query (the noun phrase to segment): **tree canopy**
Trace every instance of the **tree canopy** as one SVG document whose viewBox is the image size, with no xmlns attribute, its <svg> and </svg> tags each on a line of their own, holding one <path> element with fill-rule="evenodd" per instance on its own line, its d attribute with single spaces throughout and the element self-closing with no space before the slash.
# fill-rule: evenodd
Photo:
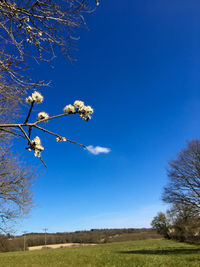
<svg viewBox="0 0 200 267">
<path fill-rule="evenodd" d="M 200 210 L 200 140 L 196 139 L 191 141 L 187 143 L 187 147 L 179 152 L 176 159 L 169 161 L 169 167 L 167 170 L 167 175 L 169 179 L 168 185 L 164 188 L 164 192 L 162 197 L 164 202 L 175 205 L 183 206 L 187 207 L 187 210 L 191 210 L 199 214 Z"/>
</svg>

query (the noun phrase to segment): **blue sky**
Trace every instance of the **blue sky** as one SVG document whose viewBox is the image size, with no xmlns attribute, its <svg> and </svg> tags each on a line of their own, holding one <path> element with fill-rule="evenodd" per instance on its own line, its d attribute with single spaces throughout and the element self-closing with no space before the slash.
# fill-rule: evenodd
<svg viewBox="0 0 200 267">
<path fill-rule="evenodd" d="M 18 227 L 19 231 L 40 232 L 47 227 L 49 232 L 60 231 L 70 231 L 95 228 L 148 227 L 153 217 L 158 211 L 167 209 L 161 200 L 162 187 L 167 183 L 166 170 L 168 160 L 175 157 L 176 153 L 185 146 L 186 141 L 199 137 L 200 129 L 199 119 L 200 105 L 200 16 L 200 1 L 173 0 L 163 1 L 158 0 L 150 1 L 145 0 L 137 1 L 130 0 L 124 1 L 112 1 L 101 1 L 97 11 L 87 17 L 88 29 L 81 31 L 81 37 L 77 44 L 79 50 L 75 52 L 78 61 L 72 65 L 67 60 L 60 56 L 54 61 L 54 69 L 42 64 L 35 71 L 35 77 L 52 81 L 51 87 L 43 90 L 45 102 L 35 108 L 36 112 L 44 110 L 51 115 L 60 113 L 65 105 L 73 102 L 77 99 L 84 100 L 86 104 L 92 105 L 95 111 L 92 120 L 87 123 L 81 121 L 77 115 L 49 122 L 47 128 L 86 145 L 100 146 L 110 148 L 111 152 L 107 154 L 93 155 L 77 146 L 69 143 L 56 143 L 54 137 L 34 132 L 39 135 L 45 148 L 43 157 L 48 166 L 47 170 L 31 154 L 23 150 L 23 145 L 19 140 L 16 145 L 27 162 L 37 168 L 38 176 L 34 183 L 33 189 L 35 206 L 27 219 L 23 220 Z"/>
</svg>

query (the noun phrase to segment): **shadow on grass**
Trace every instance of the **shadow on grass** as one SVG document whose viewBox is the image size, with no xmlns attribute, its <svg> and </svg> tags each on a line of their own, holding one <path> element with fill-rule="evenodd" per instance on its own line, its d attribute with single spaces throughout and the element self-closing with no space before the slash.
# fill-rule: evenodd
<svg viewBox="0 0 200 267">
<path fill-rule="evenodd" d="M 196 253 L 200 253 L 200 248 L 192 248 L 194 249 L 186 248 L 169 248 L 165 249 L 162 250 L 160 249 L 150 250 L 141 250 L 123 251 L 119 251 L 119 253 L 124 254 L 140 254 L 145 255 L 143 254 L 152 255 L 170 255 L 170 254 L 174 255 L 178 255 L 183 254 L 183 255 Z"/>
</svg>

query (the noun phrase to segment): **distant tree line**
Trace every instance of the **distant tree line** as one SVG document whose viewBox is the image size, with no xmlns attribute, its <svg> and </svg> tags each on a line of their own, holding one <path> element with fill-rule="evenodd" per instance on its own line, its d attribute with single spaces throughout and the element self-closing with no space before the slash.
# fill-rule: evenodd
<svg viewBox="0 0 200 267">
<path fill-rule="evenodd" d="M 124 229 L 92 229 L 88 231 L 65 232 L 63 233 L 46 233 L 46 244 L 55 244 L 72 243 L 89 244 L 93 243 L 97 244 L 114 242 L 123 241 L 140 240 L 152 238 L 160 238 L 160 235 L 157 234 L 155 230 L 146 228 L 139 229 L 131 228 L 126 228 Z M 25 248 L 32 246 L 41 246 L 45 245 L 45 233 L 29 233 L 19 236 L 14 236 L 4 235 L 0 236 L 0 251 L 5 252 L 7 251 L 22 250 L 24 249 L 24 239 L 25 241 Z"/>
<path fill-rule="evenodd" d="M 65 233 L 47 233 L 46 238 L 47 245 L 48 244 L 70 243 L 104 243 L 111 242 L 112 238 L 113 237 L 124 234 L 140 233 L 143 232 L 145 233 L 152 232 L 152 229 L 137 229 L 131 228 L 129 229 L 92 229 L 89 231 L 80 231 Z M 34 233 L 32 234 L 26 234 L 27 245 L 30 246 L 44 245 L 44 234 L 42 233 Z"/>
<path fill-rule="evenodd" d="M 0 235 L 0 252 L 5 252 L 20 251 L 24 250 L 24 242 L 22 238 L 21 239 L 19 238 L 14 238 L 13 236 L 5 235 Z M 26 245 L 25 248 L 26 250 Z"/>
<path fill-rule="evenodd" d="M 164 237 L 176 239 L 180 241 L 200 241 L 200 140 L 196 139 L 191 141 L 187 143 L 187 147 L 179 152 L 176 159 L 169 162 L 169 166 L 167 173 L 169 180 L 168 185 L 164 189 L 163 195 L 162 197 L 164 202 L 170 204 L 171 207 L 165 214 L 161 212 L 157 214 L 154 218 L 152 222 L 152 227 L 158 231 L 158 233 L 163 235 Z"/>
</svg>

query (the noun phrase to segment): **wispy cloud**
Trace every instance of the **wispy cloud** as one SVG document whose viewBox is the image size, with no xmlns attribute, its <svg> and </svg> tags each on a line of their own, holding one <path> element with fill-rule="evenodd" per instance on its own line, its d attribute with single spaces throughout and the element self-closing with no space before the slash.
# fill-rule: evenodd
<svg viewBox="0 0 200 267">
<path fill-rule="evenodd" d="M 87 217 L 81 217 L 80 224 L 82 225 L 76 228 L 82 229 L 111 228 L 140 228 L 144 227 L 148 228 L 151 227 L 151 222 L 154 216 L 156 216 L 159 211 L 165 212 L 168 207 L 168 206 L 162 203 L 157 203 L 159 204 L 154 204 L 141 206 L 130 210 L 124 210 L 113 212 L 98 213 Z"/>
<path fill-rule="evenodd" d="M 95 155 L 97 155 L 101 153 L 107 153 L 105 154 L 110 153 L 111 149 L 109 148 L 98 146 L 95 147 L 91 145 L 86 148 L 90 151 L 89 152 Z"/>
</svg>

